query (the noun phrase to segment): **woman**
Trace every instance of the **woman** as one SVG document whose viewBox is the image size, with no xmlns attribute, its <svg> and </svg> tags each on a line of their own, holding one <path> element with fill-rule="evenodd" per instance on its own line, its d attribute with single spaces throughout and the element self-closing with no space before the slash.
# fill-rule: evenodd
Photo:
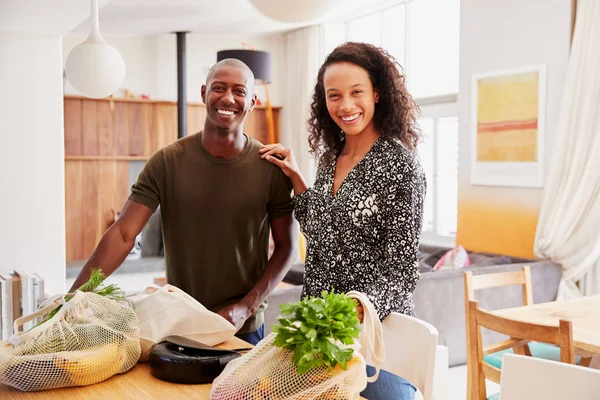
<svg viewBox="0 0 600 400">
<path fill-rule="evenodd" d="M 332 289 L 341 292 L 356 290 L 367 294 L 382 320 L 392 312 L 414 315 L 412 296 L 418 281 L 418 247 L 426 186 L 424 174 L 415 153 L 420 136 L 416 127 L 417 106 L 405 87 L 405 78 L 395 60 L 383 50 L 369 44 L 349 42 L 336 48 L 327 58 L 319 71 L 312 102 L 309 124 L 311 153 L 320 157 L 315 184 L 309 189 L 299 171 L 292 152 L 278 144 L 265 146 L 261 151 L 263 158 L 279 166 L 294 184 L 295 215 L 307 240 L 303 296 L 320 296 L 322 291 Z M 370 384 L 362 395 L 370 399 L 414 398 L 415 387 L 396 376 L 383 372 L 375 384 Z"/>
</svg>

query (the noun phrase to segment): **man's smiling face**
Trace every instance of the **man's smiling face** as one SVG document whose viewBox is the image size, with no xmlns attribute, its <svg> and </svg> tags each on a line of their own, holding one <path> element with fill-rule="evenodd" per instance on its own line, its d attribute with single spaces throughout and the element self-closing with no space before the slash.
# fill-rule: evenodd
<svg viewBox="0 0 600 400">
<path fill-rule="evenodd" d="M 257 98 L 254 94 L 254 79 L 249 71 L 234 65 L 223 65 L 216 68 L 209 76 L 207 80 L 207 84 L 203 86 L 201 92 L 203 101 L 206 105 L 207 119 L 210 122 L 220 130 L 231 132 L 242 126 L 247 113 L 253 109 Z"/>
</svg>

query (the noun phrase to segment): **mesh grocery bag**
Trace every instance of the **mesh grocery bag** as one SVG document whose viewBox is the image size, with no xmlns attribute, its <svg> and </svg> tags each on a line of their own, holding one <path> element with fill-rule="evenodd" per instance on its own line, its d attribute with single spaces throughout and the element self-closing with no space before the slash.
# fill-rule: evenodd
<svg viewBox="0 0 600 400">
<path fill-rule="evenodd" d="M 9 385 L 24 391 L 33 391 L 64 387 L 89 385 L 103 381 L 116 374 L 126 372 L 135 365 L 140 355 L 140 341 L 136 315 L 130 308 L 118 302 L 90 292 L 77 291 L 71 300 L 65 303 L 52 318 L 24 333 L 18 333 L 18 328 L 28 321 L 46 314 L 57 308 L 62 297 L 56 298 L 35 314 L 15 320 L 15 333 L 9 341 L 0 342 L 0 383 Z"/>
<path fill-rule="evenodd" d="M 372 305 L 365 295 L 357 292 L 349 292 L 346 296 L 358 299 L 364 306 L 364 319 L 360 342 L 360 346 L 356 343 L 356 350 L 345 371 L 338 365 L 330 371 L 326 366 L 316 367 L 303 374 L 299 374 L 292 360 L 292 352 L 274 345 L 276 333 L 271 333 L 247 354 L 230 362 L 219 377 L 213 383 L 210 400 L 307 400 L 311 399 L 322 400 L 332 400 L 359 399 L 361 391 L 365 389 L 367 384 L 376 380 L 379 370 L 379 365 L 385 358 L 381 324 Z M 365 357 L 366 351 L 370 351 L 377 371 L 373 377 L 367 377 Z"/>
</svg>

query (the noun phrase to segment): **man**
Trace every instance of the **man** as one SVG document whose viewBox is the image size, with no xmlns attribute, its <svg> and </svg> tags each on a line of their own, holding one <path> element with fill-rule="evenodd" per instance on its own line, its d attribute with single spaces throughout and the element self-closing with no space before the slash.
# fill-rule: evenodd
<svg viewBox="0 0 600 400">
<path fill-rule="evenodd" d="M 238 328 L 237 336 L 255 345 L 264 335 L 263 313 L 266 298 L 282 279 L 290 266 L 292 251 L 292 220 L 291 184 L 279 168 L 261 159 L 259 152 L 262 144 L 242 133 L 244 120 L 256 103 L 253 72 L 240 60 L 226 59 L 216 64 L 209 72 L 206 83 L 200 90 L 206 107 L 206 118 L 203 131 L 181 139 L 155 153 L 147 162 L 136 183 L 119 219 L 107 231 L 74 283 L 72 290 L 89 280 L 90 268 L 99 268 L 108 276 L 119 267 L 133 246 L 136 237 L 159 205 L 161 209 L 168 282 L 182 289 L 209 309 L 220 314 Z M 270 229 L 275 246 L 273 254 L 267 262 Z"/>
</svg>

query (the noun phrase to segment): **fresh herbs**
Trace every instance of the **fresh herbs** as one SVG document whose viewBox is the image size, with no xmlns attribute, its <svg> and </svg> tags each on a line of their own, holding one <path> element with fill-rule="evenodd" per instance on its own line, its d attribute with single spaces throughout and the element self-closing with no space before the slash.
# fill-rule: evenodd
<svg viewBox="0 0 600 400">
<path fill-rule="evenodd" d="M 92 269 L 91 272 L 90 279 L 79 288 L 78 290 L 85 292 L 92 292 L 101 296 L 117 301 L 122 302 L 126 301 L 125 293 L 119 288 L 115 284 L 111 284 L 107 286 L 101 286 L 103 282 L 106 278 L 102 271 L 98 269 Z"/>
<path fill-rule="evenodd" d="M 280 306 L 282 314 L 291 315 L 289 318 L 279 317 L 280 326 L 274 326 L 275 338 L 274 345 L 294 352 L 293 360 L 298 369 L 298 373 L 302 374 L 315 367 L 323 365 L 327 366 L 330 370 L 338 364 L 345 370 L 348 361 L 352 358 L 354 350 L 350 347 L 359 336 L 360 324 L 357 314 L 356 301 L 341 294 L 336 294 L 332 292 L 322 291 L 322 298 L 307 298 L 295 303 L 284 304 Z"/>
<path fill-rule="evenodd" d="M 79 291 L 87 292 L 91 292 L 110 299 L 121 302 L 126 302 L 127 300 L 124 292 L 114 284 L 111 284 L 107 286 L 101 286 L 106 277 L 100 269 L 92 269 L 91 271 L 89 280 L 78 288 Z M 63 307 L 61 305 L 46 315 L 42 321 L 35 326 L 38 326 L 51 319 Z M 73 298 L 74 293 L 70 293 L 64 296 L 65 302 L 67 302 Z"/>
</svg>

